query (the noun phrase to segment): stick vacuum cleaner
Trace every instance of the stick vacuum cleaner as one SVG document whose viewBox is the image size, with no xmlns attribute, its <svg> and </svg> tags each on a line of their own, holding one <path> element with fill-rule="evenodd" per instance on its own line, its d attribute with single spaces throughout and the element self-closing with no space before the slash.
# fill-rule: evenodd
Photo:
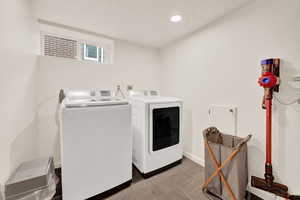
<svg viewBox="0 0 300 200">
<path fill-rule="evenodd" d="M 272 168 L 272 110 L 272 106 L 273 92 L 279 92 L 279 87 L 280 81 L 279 77 L 280 75 L 279 71 L 280 63 L 280 59 L 266 59 L 261 62 L 262 68 L 262 72 L 261 76 L 258 81 L 259 85 L 264 88 L 264 94 L 263 101 L 262 105 L 263 109 L 266 109 L 266 158 L 264 179 L 259 177 L 251 176 L 251 185 L 256 188 L 270 192 L 287 199 L 300 199 L 300 196 L 292 196 L 288 194 L 288 187 L 284 185 L 274 182 L 274 178 Z"/>
</svg>

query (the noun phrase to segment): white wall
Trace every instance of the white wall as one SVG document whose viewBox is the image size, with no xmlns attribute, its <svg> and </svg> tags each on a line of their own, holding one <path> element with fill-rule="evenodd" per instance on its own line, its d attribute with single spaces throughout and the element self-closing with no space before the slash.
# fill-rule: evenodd
<svg viewBox="0 0 300 200">
<path fill-rule="evenodd" d="M 250 133 L 254 136 L 250 143 L 249 152 L 250 175 L 255 175 L 263 177 L 264 166 L 265 142 L 264 118 L 265 114 L 261 107 L 263 89 L 258 86 L 257 81 L 260 74 L 260 60 L 270 57 L 278 57 L 282 59 L 282 75 L 283 81 L 279 97 L 287 102 L 300 97 L 300 90 L 291 89 L 287 81 L 295 74 L 300 74 L 300 27 L 299 18 L 300 0 L 266 0 L 264 1 L 255 1 L 246 7 L 213 23 L 184 39 L 161 50 L 162 68 L 162 90 L 163 94 L 182 97 L 184 101 L 184 132 L 185 136 L 184 147 L 185 151 L 200 161 L 204 159 L 202 132 L 208 125 L 208 109 L 210 104 L 233 105 L 238 106 L 238 135 L 243 137 Z M 300 139 L 300 105 L 284 106 L 274 102 L 274 144 L 273 148 L 274 162 L 274 173 L 278 181 L 288 185 L 292 193 L 300 193 L 298 180 L 300 165 L 299 155 L 300 149 L 299 143 Z"/>
<path fill-rule="evenodd" d="M 159 89 L 159 67 L 158 50 L 151 48 L 147 48 L 135 45 L 119 40 L 115 40 L 114 45 L 114 64 L 110 64 L 106 65 L 90 63 L 88 62 L 68 59 L 52 57 L 39 56 L 38 78 L 37 82 L 38 88 L 38 146 L 38 150 L 39 156 L 46 156 L 54 154 L 56 164 L 60 164 L 58 130 L 55 121 L 55 113 L 58 97 L 58 93 L 61 88 L 66 89 L 89 89 L 93 88 L 106 89 L 115 89 L 117 84 L 121 85 L 124 93 L 126 90 L 126 85 L 133 84 L 135 89 Z"/>
<path fill-rule="evenodd" d="M 35 136 L 36 132 L 35 111 L 36 103 L 35 99 L 36 95 L 35 90 L 35 70 L 38 35 L 37 26 L 34 19 L 31 15 L 31 5 L 29 0 L 0 0 L 0 54 L 1 58 L 0 71 L 0 91 L 1 95 L 0 102 L 0 119 L 1 123 L 0 140 L 0 156 L 1 160 L 0 167 L 0 184 L 3 184 L 10 172 L 14 170 L 19 163 L 25 160 L 28 160 L 35 156 Z"/>
</svg>

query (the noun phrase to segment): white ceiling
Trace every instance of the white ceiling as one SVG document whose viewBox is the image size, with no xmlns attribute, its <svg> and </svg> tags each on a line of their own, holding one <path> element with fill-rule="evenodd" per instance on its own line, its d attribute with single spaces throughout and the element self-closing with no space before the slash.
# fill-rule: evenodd
<svg viewBox="0 0 300 200">
<path fill-rule="evenodd" d="M 34 7 L 38 18 L 57 23 L 83 29 L 116 38 L 126 40 L 145 45 L 156 47 L 161 47 L 198 29 L 206 25 L 216 19 L 247 3 L 250 0 L 34 0 Z M 169 17 L 176 14 L 182 15 L 183 19 L 181 23 L 170 23 Z"/>
</svg>

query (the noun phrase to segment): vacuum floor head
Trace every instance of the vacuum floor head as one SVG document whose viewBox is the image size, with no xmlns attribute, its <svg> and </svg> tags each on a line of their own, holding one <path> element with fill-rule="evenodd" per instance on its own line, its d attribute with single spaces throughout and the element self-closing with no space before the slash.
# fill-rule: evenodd
<svg viewBox="0 0 300 200">
<path fill-rule="evenodd" d="M 252 176 L 251 179 L 251 186 L 262 190 L 270 192 L 282 197 L 287 198 L 289 197 L 288 191 L 288 187 L 284 185 L 274 182 L 270 184 L 269 182 L 264 179 L 258 177 Z"/>
</svg>

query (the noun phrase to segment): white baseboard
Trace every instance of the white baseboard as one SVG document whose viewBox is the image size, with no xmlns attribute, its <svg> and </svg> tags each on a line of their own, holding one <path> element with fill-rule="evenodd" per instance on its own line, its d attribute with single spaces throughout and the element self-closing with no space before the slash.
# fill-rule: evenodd
<svg viewBox="0 0 300 200">
<path fill-rule="evenodd" d="M 248 184 L 247 190 L 259 197 L 265 200 L 279 200 L 283 198 L 277 197 L 277 196 L 273 194 L 259 189 L 252 187 L 249 185 Z"/>
<path fill-rule="evenodd" d="M 184 152 L 184 156 L 188 158 L 198 164 L 204 167 L 205 163 L 205 160 L 202 158 L 193 154 L 188 152 Z"/>
</svg>

